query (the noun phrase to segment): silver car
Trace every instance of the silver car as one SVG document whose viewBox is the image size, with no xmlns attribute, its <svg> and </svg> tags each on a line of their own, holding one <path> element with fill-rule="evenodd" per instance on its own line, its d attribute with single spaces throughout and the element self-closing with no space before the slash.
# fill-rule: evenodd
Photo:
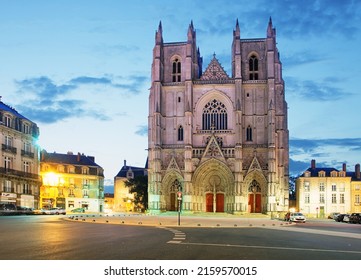
<svg viewBox="0 0 361 280">
<path fill-rule="evenodd" d="M 298 212 L 293 212 L 295 213 L 290 213 L 289 220 L 289 221 L 294 222 L 300 222 L 304 223 L 306 222 L 306 218 L 302 213 Z"/>
</svg>

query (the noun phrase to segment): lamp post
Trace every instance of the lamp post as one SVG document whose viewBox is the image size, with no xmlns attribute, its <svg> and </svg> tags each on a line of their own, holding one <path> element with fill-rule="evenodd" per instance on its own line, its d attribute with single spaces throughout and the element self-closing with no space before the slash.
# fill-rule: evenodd
<svg viewBox="0 0 361 280">
<path fill-rule="evenodd" d="M 182 192 L 180 191 L 177 192 L 178 209 L 178 227 L 180 224 L 180 216 L 181 208 L 182 196 Z"/>
</svg>

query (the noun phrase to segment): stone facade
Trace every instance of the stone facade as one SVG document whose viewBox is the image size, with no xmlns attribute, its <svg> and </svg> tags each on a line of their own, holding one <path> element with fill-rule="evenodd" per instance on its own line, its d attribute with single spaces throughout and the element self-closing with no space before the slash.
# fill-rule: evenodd
<svg viewBox="0 0 361 280">
<path fill-rule="evenodd" d="M 91 213 L 103 212 L 104 208 L 104 171 L 102 167 L 95 163 L 95 158 L 92 156 L 87 156 L 83 154 L 73 154 L 71 151 L 65 154 L 59 153 L 49 153 L 42 149 L 41 155 L 40 168 L 40 174 L 42 178 L 42 185 L 40 189 L 40 208 L 45 208 L 60 207 L 70 211 L 76 208 L 84 208 L 86 212 L 93 212 Z"/>
<path fill-rule="evenodd" d="M 182 211 L 245 213 L 267 213 L 273 211 L 286 211 L 288 207 L 288 197 L 289 135 L 287 125 L 287 104 L 285 100 L 281 63 L 276 45 L 276 33 L 270 20 L 267 29 L 267 37 L 260 39 L 241 39 L 238 21 L 233 32 L 232 55 L 232 76 L 226 73 L 215 55 L 203 73 L 202 68 L 203 61 L 196 43 L 196 32 L 191 22 L 188 29 L 187 42 L 163 43 L 163 34 L 161 22 L 155 36 L 155 44 L 153 52 L 152 77 L 149 100 L 148 168 L 149 190 L 149 208 L 150 212 L 173 211 L 177 209 L 177 194 L 182 192 Z"/>
<path fill-rule="evenodd" d="M 37 143 L 39 135 L 39 129 L 36 124 L 20 114 L 13 108 L 0 101 L 0 129 L 2 141 L 1 155 L 2 161 L 0 167 L 0 204 L 12 204 L 19 206 L 33 208 L 37 208 L 39 204 L 39 188 L 41 184 L 41 179 L 39 175 L 39 148 Z"/>
<path fill-rule="evenodd" d="M 361 180 L 360 165 L 356 163 L 355 171 L 346 171 L 346 164 L 343 164 L 342 171 L 332 167 L 316 167 L 316 160 L 311 160 L 311 166 L 302 175 L 297 178 L 296 183 L 296 209 L 294 210 L 300 211 L 309 217 L 327 218 L 330 214 L 335 212 L 342 213 L 347 213 L 360 212 L 361 210 L 360 204 L 361 190 Z"/>
</svg>

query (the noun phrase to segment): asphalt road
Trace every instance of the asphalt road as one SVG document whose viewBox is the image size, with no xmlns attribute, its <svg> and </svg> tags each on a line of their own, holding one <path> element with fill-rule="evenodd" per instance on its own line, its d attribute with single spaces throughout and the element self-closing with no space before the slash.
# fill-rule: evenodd
<svg viewBox="0 0 361 280">
<path fill-rule="evenodd" d="M 361 260 L 361 225 L 340 224 L 335 222 L 326 221 L 322 222 L 317 221 L 294 225 L 287 227 L 241 227 L 233 228 L 211 227 L 207 228 L 187 227 L 175 227 L 110 224 L 72 221 L 62 216 L 15 216 L 11 217 L 0 217 L 0 238 L 1 242 L 0 259 L 5 260 Z"/>
</svg>

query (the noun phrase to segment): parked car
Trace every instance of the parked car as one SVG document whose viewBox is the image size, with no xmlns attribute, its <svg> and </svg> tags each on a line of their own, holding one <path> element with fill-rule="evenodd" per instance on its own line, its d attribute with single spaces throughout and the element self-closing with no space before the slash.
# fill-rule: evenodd
<svg viewBox="0 0 361 280">
<path fill-rule="evenodd" d="M 17 210 L 15 204 L 3 203 L 1 203 L 0 206 L 0 217 L 1 215 L 6 216 L 11 215 L 15 215 L 17 214 Z"/>
<path fill-rule="evenodd" d="M 302 213 L 298 212 L 290 212 L 286 214 L 285 219 L 286 221 L 297 222 L 301 222 L 305 223 L 306 222 L 306 218 Z"/>
<path fill-rule="evenodd" d="M 17 214 L 20 215 L 33 215 L 34 213 L 34 208 L 26 207 L 22 206 L 18 206 L 16 207 L 17 209 Z"/>
<path fill-rule="evenodd" d="M 345 214 L 345 216 L 343 218 L 342 222 L 344 222 L 348 223 L 349 221 L 350 214 Z"/>
<path fill-rule="evenodd" d="M 329 214 L 328 219 L 334 219 L 335 221 L 335 217 L 338 217 L 336 216 L 340 214 L 340 212 L 333 212 Z"/>
<path fill-rule="evenodd" d="M 85 209 L 83 208 L 74 208 L 76 209 L 72 209 L 71 212 L 74 213 L 85 213 Z"/>
<path fill-rule="evenodd" d="M 334 220 L 337 222 L 342 222 L 344 217 L 346 214 L 340 214 L 336 216 Z"/>
<path fill-rule="evenodd" d="M 356 224 L 357 223 L 361 224 L 361 213 L 352 213 L 349 218 L 349 223 L 352 223 Z"/>
<path fill-rule="evenodd" d="M 58 207 L 56 207 L 54 208 L 46 209 L 42 209 L 42 213 L 48 215 L 57 215 L 61 214 L 65 215 L 66 214 L 66 210 L 62 208 Z"/>
</svg>

